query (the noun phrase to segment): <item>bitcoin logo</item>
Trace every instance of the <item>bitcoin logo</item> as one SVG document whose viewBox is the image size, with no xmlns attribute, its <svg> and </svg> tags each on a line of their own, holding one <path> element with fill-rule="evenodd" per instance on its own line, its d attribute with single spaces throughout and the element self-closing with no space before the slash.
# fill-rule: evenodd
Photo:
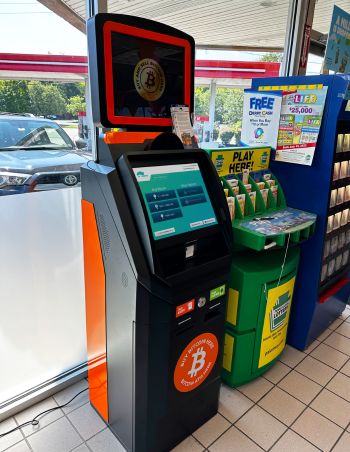
<svg viewBox="0 0 350 452">
<path fill-rule="evenodd" d="M 185 348 L 181 354 L 177 362 L 174 373 L 174 384 L 176 389 L 181 392 L 188 392 L 193 390 L 203 383 L 210 374 L 216 362 L 218 354 L 218 342 L 216 336 L 211 333 L 203 333 L 192 340 Z"/>
<path fill-rule="evenodd" d="M 134 72 L 134 84 L 139 95 L 145 99 L 149 101 L 155 101 L 159 99 L 164 92 L 165 86 L 165 77 L 164 72 L 162 68 L 158 62 L 150 58 L 146 58 L 139 61 L 135 67 Z"/>
<path fill-rule="evenodd" d="M 147 79 L 145 83 L 146 87 L 149 89 L 155 86 L 155 82 L 156 78 L 153 72 L 151 70 L 147 72 Z"/>
<path fill-rule="evenodd" d="M 192 367 L 188 374 L 192 377 L 196 376 L 199 371 L 204 367 L 205 363 L 206 352 L 203 349 L 203 347 L 197 349 L 197 352 L 192 355 L 193 359 Z"/>
</svg>

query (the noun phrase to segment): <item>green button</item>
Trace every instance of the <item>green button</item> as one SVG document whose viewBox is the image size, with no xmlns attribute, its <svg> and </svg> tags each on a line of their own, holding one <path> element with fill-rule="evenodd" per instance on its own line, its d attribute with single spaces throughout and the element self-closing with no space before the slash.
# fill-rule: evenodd
<svg viewBox="0 0 350 452">
<path fill-rule="evenodd" d="M 225 285 L 221 285 L 223 286 L 220 286 L 211 290 L 210 293 L 210 301 L 211 301 L 224 295 L 225 293 Z"/>
</svg>

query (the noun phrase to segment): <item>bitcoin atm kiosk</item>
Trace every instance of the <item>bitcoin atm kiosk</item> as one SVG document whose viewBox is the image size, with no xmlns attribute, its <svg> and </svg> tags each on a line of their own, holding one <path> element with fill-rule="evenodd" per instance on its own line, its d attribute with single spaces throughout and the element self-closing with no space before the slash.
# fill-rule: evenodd
<svg viewBox="0 0 350 452">
<path fill-rule="evenodd" d="M 125 131 L 102 133 L 96 142 L 97 160 L 82 167 L 82 200 L 90 402 L 128 451 L 168 451 L 217 413 L 222 358 L 228 273 L 231 265 L 232 228 L 226 201 L 219 178 L 206 153 L 200 150 L 184 150 L 181 142 L 172 132 L 170 104 L 187 104 L 193 111 L 194 41 L 190 36 L 162 24 L 129 16 L 102 14 L 88 21 L 89 66 L 91 81 L 94 124 L 106 128 L 121 127 Z"/>
</svg>

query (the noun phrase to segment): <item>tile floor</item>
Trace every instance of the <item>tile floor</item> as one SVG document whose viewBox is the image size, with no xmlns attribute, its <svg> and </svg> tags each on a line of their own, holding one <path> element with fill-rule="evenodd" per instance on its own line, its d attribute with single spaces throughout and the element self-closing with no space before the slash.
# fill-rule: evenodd
<svg viewBox="0 0 350 452">
<path fill-rule="evenodd" d="M 256 452 L 260 451 L 283 452 L 350 452 L 350 306 L 304 353 L 287 346 L 279 362 L 267 373 L 250 384 L 234 389 L 223 386 L 221 391 L 219 413 L 173 450 L 177 452 Z M 39 427 L 28 426 L 0 439 L 0 451 L 17 452 L 124 452 L 122 447 L 89 405 L 87 392 L 83 392 L 73 403 L 42 418 Z M 39 412 L 64 403 L 81 390 L 88 386 L 85 379 L 0 424 L 0 434 L 33 417 Z"/>
</svg>

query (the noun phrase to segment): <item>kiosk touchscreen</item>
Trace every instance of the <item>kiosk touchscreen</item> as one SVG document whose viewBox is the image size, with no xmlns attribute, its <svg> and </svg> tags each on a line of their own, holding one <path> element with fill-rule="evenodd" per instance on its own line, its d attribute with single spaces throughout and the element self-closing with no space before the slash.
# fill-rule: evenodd
<svg viewBox="0 0 350 452">
<path fill-rule="evenodd" d="M 86 304 L 89 392 L 92 405 L 128 451 L 169 451 L 217 413 L 222 359 L 228 278 L 231 264 L 232 228 L 225 195 L 214 167 L 206 153 L 201 150 L 184 150 L 181 141 L 171 133 L 170 103 L 185 103 L 192 109 L 193 64 L 194 43 L 191 37 L 172 28 L 147 20 L 118 15 L 99 15 L 88 22 L 89 61 L 93 92 L 99 94 L 92 98 L 95 124 L 107 127 L 126 127 L 124 131 L 103 133 L 96 142 L 97 160 L 83 166 L 81 172 Z"/>
<path fill-rule="evenodd" d="M 134 173 L 143 197 L 151 227 L 154 239 L 157 240 L 217 224 L 217 220 L 202 176 L 199 167 L 197 163 L 187 163 L 185 164 L 167 165 L 133 168 Z"/>
</svg>

